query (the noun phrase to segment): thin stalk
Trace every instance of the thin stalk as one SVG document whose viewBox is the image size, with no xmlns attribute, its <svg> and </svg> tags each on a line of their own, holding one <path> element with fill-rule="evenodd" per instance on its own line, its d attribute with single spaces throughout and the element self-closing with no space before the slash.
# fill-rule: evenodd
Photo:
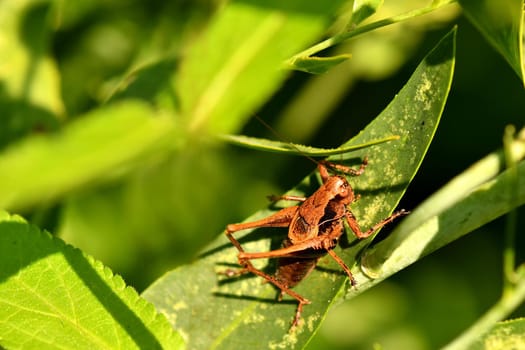
<svg viewBox="0 0 525 350">
<path fill-rule="evenodd" d="M 507 216 L 505 231 L 505 243 L 503 255 L 503 271 L 504 277 L 502 295 L 499 301 L 493 306 L 475 323 L 445 348 L 447 350 L 451 350 L 468 349 L 474 342 L 479 341 L 484 334 L 494 327 L 495 324 L 505 318 L 521 304 L 525 299 L 525 269 L 515 269 L 515 239 L 517 227 L 517 205 L 513 205 Z M 515 204 L 518 202 L 517 196 L 519 183 L 518 178 L 518 171 L 515 159 L 512 156 L 512 144 L 514 141 L 515 130 L 514 126 L 507 126 L 503 138 L 503 149 L 506 166 L 510 173 L 510 179 L 508 187 L 510 201 Z"/>
<path fill-rule="evenodd" d="M 444 348 L 446 350 L 457 350 L 469 348 L 471 344 L 480 339 L 480 336 L 484 334 L 492 328 L 495 324 L 497 322 L 505 318 L 523 302 L 525 298 L 525 276 L 521 276 L 521 280 L 510 290 L 483 316 L 460 336 Z"/>
<path fill-rule="evenodd" d="M 515 261 L 516 254 L 515 251 L 515 245 L 517 225 L 517 210 L 515 206 L 508 214 L 506 220 L 504 249 L 503 254 L 503 272 L 504 276 L 503 287 L 503 295 L 507 294 L 513 287 L 516 282 Z M 519 183 L 518 178 L 518 173 L 516 163 L 511 154 L 511 145 L 514 140 L 515 130 L 514 126 L 508 126 L 506 127 L 503 139 L 504 151 L 506 166 L 508 168 L 511 175 L 508 188 L 510 201 L 514 204 L 517 202 L 517 196 Z"/>
<path fill-rule="evenodd" d="M 337 34 L 291 57 L 286 63 L 287 66 L 293 66 L 296 60 L 302 58 L 311 56 L 319 52 L 336 45 L 349 39 L 356 36 L 375 29 L 427 14 L 442 7 L 450 4 L 456 2 L 456 0 L 446 0 L 435 5 L 433 4 L 427 7 L 414 10 L 361 26 L 353 30 Z"/>
</svg>

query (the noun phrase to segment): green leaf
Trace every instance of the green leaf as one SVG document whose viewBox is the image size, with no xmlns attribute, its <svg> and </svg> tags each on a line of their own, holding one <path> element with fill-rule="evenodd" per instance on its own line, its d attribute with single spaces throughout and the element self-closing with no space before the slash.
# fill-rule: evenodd
<svg viewBox="0 0 525 350">
<path fill-rule="evenodd" d="M 321 51 L 342 43 L 354 37 L 371 31 L 383 27 L 387 26 L 427 14 L 447 5 L 455 2 L 457 0 L 443 0 L 441 1 L 436 1 L 427 6 L 394 16 L 359 26 L 354 29 L 350 21 L 348 30 L 342 31 L 296 54 L 285 61 L 285 66 L 293 70 L 296 61 L 304 59 L 313 56 Z"/>
<path fill-rule="evenodd" d="M 467 17 L 478 29 L 483 34 L 487 40 L 507 61 L 519 77 L 525 84 L 525 74 L 523 64 L 523 44 L 524 4 L 523 0 L 487 0 L 483 1 L 475 0 L 459 0 Z"/>
<path fill-rule="evenodd" d="M 360 149 L 399 139 L 397 135 L 388 136 L 361 144 L 345 146 L 333 149 L 327 149 L 276 141 L 240 135 L 222 135 L 218 137 L 226 142 L 245 147 L 265 151 L 293 155 L 298 155 L 316 157 L 324 157 L 332 155 L 336 155 L 346 153 Z"/>
<path fill-rule="evenodd" d="M 297 58 L 294 62 L 293 68 L 296 70 L 302 71 L 313 74 L 321 74 L 326 72 L 335 66 L 351 58 L 351 54 L 344 54 L 335 56 L 327 57 L 319 57 L 315 56 L 311 57 L 301 57 Z"/>
<path fill-rule="evenodd" d="M 168 110 L 177 111 L 177 99 L 169 82 L 169 78 L 173 73 L 177 65 L 176 61 L 172 59 L 164 59 L 152 63 L 146 64 L 137 68 L 125 76 L 125 78 L 118 83 L 115 88 L 106 100 L 113 101 L 120 99 L 141 99 L 150 103 L 155 100 L 157 107 Z"/>
<path fill-rule="evenodd" d="M 382 6 L 384 1 L 382 0 L 356 0 L 353 7 L 354 7 L 352 16 L 350 24 L 346 27 L 351 28 L 359 24 L 371 16 L 376 13 L 380 6 Z"/>
<path fill-rule="evenodd" d="M 250 277 L 231 280 L 219 277 L 219 273 L 237 262 L 236 251 L 223 234 L 205 250 L 200 260 L 167 273 L 148 288 L 142 295 L 168 317 L 173 326 L 185 334 L 190 348 L 197 349 L 218 348 L 222 349 L 243 348 L 257 349 L 302 348 L 311 338 L 319 326 L 329 306 L 347 290 L 347 278 L 328 256 L 320 260 L 320 268 L 313 271 L 311 275 L 295 288 L 297 292 L 313 302 L 303 309 L 303 323 L 289 334 L 289 328 L 297 304 L 287 296 L 280 304 L 276 299 L 276 291 L 271 285 L 261 283 L 261 279 Z M 349 179 L 352 185 L 361 198 L 352 208 L 362 227 L 367 228 L 389 215 L 397 204 L 420 164 L 438 125 L 450 87 L 454 65 L 455 31 L 453 29 L 422 62 L 406 85 L 384 111 L 361 132 L 344 146 L 360 144 L 376 139 L 382 135 L 400 135 L 400 140 L 362 149 L 349 155 L 333 157 L 336 161 L 345 158 L 353 164 L 359 163 L 366 154 L 369 158 L 369 165 L 363 175 Z M 236 234 L 247 251 L 266 251 L 281 244 L 282 236 L 271 235 L 269 229 L 252 232 L 241 232 Z M 360 252 L 371 240 L 352 242 L 350 247 L 338 248 L 337 252 L 350 267 Z M 291 193 L 309 195 L 318 187 L 319 182 L 311 175 Z M 356 295 L 372 285 L 352 268 L 358 278 L 358 289 L 351 289 Z M 273 210 L 264 209 L 251 216 L 247 221 L 268 216 Z M 256 266 L 263 267 L 266 261 L 253 261 Z"/>
<path fill-rule="evenodd" d="M 321 57 L 308 54 L 300 55 L 296 55 L 285 63 L 287 68 L 314 74 L 319 74 L 324 73 L 341 63 L 351 58 L 351 55 L 346 53 L 328 57 Z M 346 23 L 340 31 L 346 33 L 356 27 L 356 26 L 367 18 L 373 15 L 382 4 L 384 0 L 365 0 L 361 1 L 354 1 L 347 4 L 347 9 L 343 9 L 342 13 L 338 21 Z"/>
<path fill-rule="evenodd" d="M 61 99 L 60 80 L 55 62 L 48 56 L 51 28 L 49 21 L 50 3 L 46 1 L 30 1 L 4 0 L 0 3 L 0 51 L 1 55 L 0 82 L 0 109 L 2 113 L 2 126 L 0 130 L 0 147 L 36 129 L 46 130 L 55 128 L 59 121 L 64 115 L 64 107 Z"/>
<path fill-rule="evenodd" d="M 0 208 L 22 208 L 55 199 L 74 189 L 87 184 L 113 178 L 126 172 L 140 160 L 151 154 L 158 156 L 160 151 L 169 149 L 182 140 L 176 133 L 177 129 L 173 118 L 154 111 L 145 104 L 128 101 L 129 102 L 106 106 L 77 119 L 58 133 L 31 137 L 12 146 L 0 154 Z"/>
<path fill-rule="evenodd" d="M 483 350 L 481 349 L 492 350 L 522 349 L 525 342 L 525 318 L 519 318 L 511 320 L 497 323 L 493 329 L 469 349 L 474 350 Z"/>
<path fill-rule="evenodd" d="M 307 2 L 296 0 L 283 2 L 277 0 L 267 1 L 231 1 L 217 11 L 208 26 L 189 48 L 177 74 L 175 85 L 181 104 L 182 112 L 188 119 L 190 129 L 194 131 L 202 129 L 218 133 L 230 133 L 238 129 L 249 116 L 270 96 L 286 77 L 286 71 L 277 69 L 284 60 L 320 36 L 325 28 L 325 23 L 341 4 L 343 0 L 334 0 L 319 2 Z"/>
<path fill-rule="evenodd" d="M 170 326 L 165 317 L 157 313 L 152 305 L 143 299 L 119 277 L 114 275 L 110 270 L 99 262 L 46 233 L 26 223 L 20 218 L 10 216 L 4 212 L 0 212 L 0 302 L 0 347 L 9 349 L 22 348 L 54 349 L 58 348 L 71 349 L 182 349 L 184 345 L 182 339 Z"/>
</svg>

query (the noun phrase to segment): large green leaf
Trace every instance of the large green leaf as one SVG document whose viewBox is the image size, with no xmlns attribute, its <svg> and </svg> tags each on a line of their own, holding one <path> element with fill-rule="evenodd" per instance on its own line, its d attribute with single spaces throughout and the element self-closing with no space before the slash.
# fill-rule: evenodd
<svg viewBox="0 0 525 350">
<path fill-rule="evenodd" d="M 500 52 L 521 79 L 525 84 L 525 79 L 523 55 L 523 48 L 524 4 L 523 0 L 458 0 L 470 21 L 472 21 L 489 42 Z"/>
<path fill-rule="evenodd" d="M 53 134 L 33 136 L 13 145 L 0 154 L 0 208 L 23 208 L 40 202 L 52 200 L 80 186 L 121 175 L 144 156 L 153 154 L 158 156 L 160 150 L 168 149 L 177 142 L 175 122 L 171 116 L 161 115 L 144 104 L 130 101 L 104 107 L 88 114 L 69 124 L 59 132 Z"/>
<path fill-rule="evenodd" d="M 316 39 L 323 33 L 327 21 L 341 4 L 341 0 L 334 0 L 319 2 L 307 2 L 296 0 L 283 2 L 278 0 L 264 1 L 242 1 L 230 1 L 218 11 L 205 29 L 188 50 L 175 79 L 176 91 L 180 100 L 182 112 L 188 119 L 189 125 L 192 130 L 206 129 L 215 132 L 227 133 L 235 130 L 273 93 L 286 76 L 286 71 L 278 69 L 286 59 Z"/>
<path fill-rule="evenodd" d="M 10 349 L 24 348 L 45 349 L 180 349 L 184 347 L 182 339 L 170 326 L 164 316 L 158 314 L 150 303 L 139 297 L 135 290 L 126 286 L 120 277 L 116 276 L 99 262 L 46 233 L 26 223 L 20 218 L 10 216 L 4 212 L 0 212 L 0 305 L 0 347 Z"/>
<path fill-rule="evenodd" d="M 279 348 L 302 348 L 315 332 L 329 307 L 347 288 L 347 279 L 338 266 L 328 258 L 322 258 L 318 268 L 296 288 L 297 292 L 311 300 L 312 304 L 305 307 L 303 314 L 304 323 L 289 333 L 289 328 L 296 306 L 295 302 L 286 297 L 282 303 L 276 302 L 276 290 L 270 284 L 262 284 L 260 279 L 251 277 L 229 280 L 219 277 L 217 273 L 236 263 L 236 251 L 222 235 L 206 249 L 200 260 L 167 273 L 142 294 L 168 317 L 173 326 L 187 336 L 189 347 L 193 349 L 219 348 L 223 349 L 242 348 L 258 349 Z M 369 165 L 362 176 L 349 179 L 357 192 L 362 196 L 352 207 L 362 227 L 366 228 L 384 218 L 394 209 L 420 164 L 438 125 L 450 87 L 454 64 L 455 30 L 446 36 L 419 66 L 407 84 L 385 110 L 358 135 L 345 145 L 361 144 L 388 135 L 399 135 L 401 139 L 357 151 L 345 156 L 335 156 L 334 160 L 346 160 L 355 165 L 366 154 L 369 158 Z M 270 229 L 236 234 L 247 251 L 266 251 L 271 247 L 277 247 L 282 238 L 270 234 Z M 360 252 L 371 240 L 352 243 L 337 251 L 347 264 L 352 264 Z M 320 183 L 311 175 L 294 190 L 295 194 L 310 194 Z M 370 284 L 367 279 L 358 278 L 358 289 L 351 289 L 356 293 L 363 292 Z M 247 219 L 249 221 L 269 215 L 273 210 L 264 209 Z M 255 263 L 264 266 L 265 261 Z"/>
</svg>

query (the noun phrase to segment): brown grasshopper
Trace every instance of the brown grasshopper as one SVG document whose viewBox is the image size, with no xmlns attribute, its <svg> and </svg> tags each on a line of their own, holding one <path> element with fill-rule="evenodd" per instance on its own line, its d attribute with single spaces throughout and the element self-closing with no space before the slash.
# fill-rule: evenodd
<svg viewBox="0 0 525 350">
<path fill-rule="evenodd" d="M 363 173 L 368 162 L 366 156 L 358 170 L 346 166 L 330 163 L 325 161 L 318 164 L 318 169 L 323 183 L 320 188 L 309 197 L 287 196 L 274 197 L 273 199 L 282 199 L 303 202 L 299 205 L 285 208 L 266 218 L 252 222 L 233 224 L 229 224 L 226 229 L 226 235 L 239 252 L 238 259 L 242 268 L 236 271 L 229 270 L 224 274 L 232 276 L 250 272 L 263 278 L 280 289 L 279 301 L 285 293 L 297 300 L 298 304 L 291 327 L 295 327 L 299 322 L 303 306 L 311 302 L 291 289 L 310 273 L 316 265 L 320 257 L 328 253 L 341 267 L 349 277 L 352 286 L 357 285 L 350 270 L 341 258 L 333 251 L 344 231 L 343 219 L 345 219 L 357 238 L 362 239 L 367 237 L 383 226 L 391 222 L 398 217 L 408 214 L 406 210 L 401 210 L 376 224 L 366 231 L 362 231 L 354 215 L 348 206 L 358 199 L 355 195 L 351 186 L 344 176 L 329 174 L 328 167 L 353 176 L 358 176 Z M 284 240 L 282 248 L 266 252 L 246 252 L 232 234 L 237 231 L 261 227 L 288 227 L 288 237 Z M 250 260 L 261 258 L 278 258 L 276 274 L 272 276 L 254 267 Z"/>
</svg>

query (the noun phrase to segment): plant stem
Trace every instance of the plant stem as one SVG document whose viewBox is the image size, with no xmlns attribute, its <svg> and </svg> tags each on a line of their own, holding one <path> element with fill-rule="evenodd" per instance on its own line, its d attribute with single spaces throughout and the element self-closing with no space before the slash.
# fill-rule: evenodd
<svg viewBox="0 0 525 350">
<path fill-rule="evenodd" d="M 444 348 L 446 350 L 457 350 L 469 348 L 471 344 L 477 340 L 494 326 L 495 323 L 503 319 L 514 310 L 517 306 L 521 304 L 525 298 L 525 277 L 522 273 L 521 279 L 515 286 L 508 290 L 494 306 L 473 325 L 451 343 Z"/>
<path fill-rule="evenodd" d="M 510 291 L 516 281 L 515 262 L 515 240 L 517 225 L 517 210 L 515 206 L 508 214 L 506 222 L 505 233 L 505 239 L 503 257 L 503 271 L 504 275 L 503 286 L 503 296 Z M 513 205 L 517 203 L 517 194 L 519 183 L 516 163 L 512 156 L 511 145 L 514 141 L 515 127 L 510 125 L 506 127 L 503 139 L 503 146 L 506 166 L 509 170 L 510 178 L 508 189 L 509 193 L 509 199 Z"/>
<path fill-rule="evenodd" d="M 515 270 L 515 240 L 517 225 L 517 216 L 516 209 L 518 201 L 517 196 L 519 183 L 518 178 L 518 172 L 515 159 L 512 156 L 512 143 L 514 142 L 515 128 L 510 125 L 506 127 L 503 138 L 503 150 L 506 166 L 510 174 L 510 181 L 508 182 L 509 200 L 513 205 L 507 216 L 505 231 L 505 243 L 503 255 L 503 272 L 504 276 L 502 296 L 498 302 L 482 317 L 478 321 L 446 347 L 447 350 L 466 349 L 470 347 L 475 341 L 479 341 L 483 335 L 491 329 L 497 322 L 502 320 L 524 301 L 525 297 L 525 269 Z"/>
<path fill-rule="evenodd" d="M 395 16 L 364 25 L 353 30 L 337 34 L 293 56 L 286 61 L 286 66 L 293 67 L 296 60 L 306 57 L 309 57 L 319 52 L 336 45 L 344 41 L 356 36 L 372 30 L 399 22 L 429 13 L 439 8 L 450 4 L 456 2 L 456 0 L 445 0 L 437 4 L 414 10 Z"/>
</svg>

